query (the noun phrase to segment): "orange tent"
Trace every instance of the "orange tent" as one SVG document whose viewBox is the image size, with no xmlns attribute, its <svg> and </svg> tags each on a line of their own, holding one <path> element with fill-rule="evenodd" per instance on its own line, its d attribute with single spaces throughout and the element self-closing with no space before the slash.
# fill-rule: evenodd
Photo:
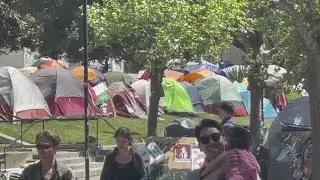
<svg viewBox="0 0 320 180">
<path fill-rule="evenodd" d="M 72 74 L 76 77 L 81 81 L 83 82 L 84 80 L 84 67 L 82 66 L 78 66 L 80 67 L 77 67 L 71 70 Z M 93 80 L 98 76 L 96 72 L 93 70 L 89 68 L 88 71 L 88 79 L 89 81 Z"/>
<path fill-rule="evenodd" d="M 199 80 L 197 79 L 208 77 L 213 75 L 214 73 L 211 71 L 204 69 L 198 69 L 196 70 L 195 70 L 184 76 L 184 81 L 188 82 L 192 84 L 194 84 L 196 80 Z"/>
<path fill-rule="evenodd" d="M 165 70 L 164 73 L 164 77 L 174 79 L 178 81 L 182 81 L 184 77 L 184 74 L 180 72 L 176 71 L 169 70 Z"/>
<path fill-rule="evenodd" d="M 43 63 L 40 67 L 40 68 L 55 67 L 65 67 L 62 62 L 63 61 L 57 60 L 59 61 L 55 60 L 48 60 L 47 62 Z"/>
</svg>

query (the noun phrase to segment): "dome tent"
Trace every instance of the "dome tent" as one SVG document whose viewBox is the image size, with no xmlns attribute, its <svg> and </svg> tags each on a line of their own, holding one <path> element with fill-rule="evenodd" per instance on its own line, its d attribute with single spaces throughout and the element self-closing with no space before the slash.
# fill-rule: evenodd
<svg viewBox="0 0 320 180">
<path fill-rule="evenodd" d="M 197 80 L 195 84 L 195 86 L 197 89 L 203 101 L 203 103 L 205 107 L 205 111 L 208 112 L 212 113 L 216 111 L 218 105 L 223 101 L 227 101 L 232 102 L 235 108 L 235 116 L 243 116 L 247 115 L 247 113 L 241 97 L 240 95 L 234 87 L 232 83 L 226 78 L 222 76 L 218 75 L 212 75 L 212 76 Z"/>
<path fill-rule="evenodd" d="M 51 115 L 47 104 L 41 92 L 37 86 L 21 72 L 19 70 L 12 67 L 1 67 L 0 70 L 0 119 L 11 120 L 11 114 L 14 116 L 13 121 L 17 118 L 26 119 L 45 118 L 49 118 Z"/>
<path fill-rule="evenodd" d="M 170 124 L 165 127 L 161 135 L 165 137 L 194 137 L 195 135 L 195 128 L 197 125 L 197 123 L 190 119 L 186 118 L 176 118 L 178 119 L 173 120 Z"/>
<path fill-rule="evenodd" d="M 193 108 L 192 103 L 188 94 L 184 88 L 180 83 L 173 79 L 167 78 L 163 78 L 162 85 L 164 91 L 164 95 L 162 103 L 163 107 L 169 112 L 193 112 Z"/>
</svg>

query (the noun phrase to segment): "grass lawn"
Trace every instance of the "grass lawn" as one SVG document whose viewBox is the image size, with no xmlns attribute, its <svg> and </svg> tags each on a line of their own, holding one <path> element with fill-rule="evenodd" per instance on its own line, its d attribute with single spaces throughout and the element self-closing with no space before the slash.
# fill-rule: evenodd
<svg viewBox="0 0 320 180">
<path fill-rule="evenodd" d="M 45 129 L 53 130 L 60 136 L 63 143 L 80 143 L 84 142 L 84 134 L 83 121 L 70 121 L 66 122 L 56 121 L 45 122 Z M 146 138 L 147 128 L 147 120 L 139 119 L 128 118 L 118 117 L 105 119 L 116 129 L 120 127 L 125 127 L 129 128 L 132 132 L 134 136 L 136 142 L 140 142 L 142 138 Z M 98 121 L 99 140 L 99 144 L 107 145 L 108 144 L 114 144 L 113 133 L 114 135 L 114 130 L 103 120 L 91 120 L 90 123 L 90 135 L 96 137 L 97 131 L 97 123 Z M 20 135 L 22 125 L 18 124 L 0 123 L 0 132 L 16 138 Z M 34 143 L 36 134 L 42 131 L 43 123 L 36 123 L 32 128 L 31 127 L 23 137 L 23 141 Z M 158 132 L 161 132 L 166 125 L 177 117 L 164 114 L 161 118 L 165 120 L 158 120 Z M 234 119 L 237 124 L 245 125 L 249 125 L 249 117 L 235 117 Z M 205 118 L 218 119 L 217 115 L 201 114 L 199 117 L 191 118 L 198 122 L 200 119 Z M 25 129 L 29 124 L 23 124 L 23 129 Z"/>
</svg>

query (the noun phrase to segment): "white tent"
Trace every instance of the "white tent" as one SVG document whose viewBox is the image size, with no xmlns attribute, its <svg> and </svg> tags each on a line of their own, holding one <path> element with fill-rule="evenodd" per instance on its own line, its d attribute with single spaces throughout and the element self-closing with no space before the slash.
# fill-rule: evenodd
<svg viewBox="0 0 320 180">
<path fill-rule="evenodd" d="M 18 69 L 11 67 L 0 67 L 0 108 L 10 107 L 13 115 L 19 118 L 24 119 L 47 118 L 51 115 L 46 101 L 43 95 L 37 86 L 20 71 Z M 0 113 L 0 119 L 1 119 L 1 111 Z"/>
</svg>

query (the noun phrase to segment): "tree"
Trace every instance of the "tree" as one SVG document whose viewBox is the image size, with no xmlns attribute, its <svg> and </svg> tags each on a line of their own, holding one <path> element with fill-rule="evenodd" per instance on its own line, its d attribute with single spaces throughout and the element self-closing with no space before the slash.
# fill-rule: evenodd
<svg viewBox="0 0 320 180">
<path fill-rule="evenodd" d="M 296 0 L 291 1 L 283 0 L 274 0 L 273 2 L 267 1 L 270 5 L 274 6 L 268 12 L 268 21 L 273 21 L 273 26 L 271 26 L 265 31 L 272 38 L 275 43 L 276 52 L 273 57 L 275 59 L 282 60 L 284 67 L 288 67 L 293 72 L 289 72 L 296 76 L 298 81 L 301 81 L 301 78 L 306 77 L 307 88 L 310 96 L 309 100 L 310 106 L 310 114 L 312 129 L 312 137 L 318 137 L 320 133 L 318 130 L 320 126 L 318 119 L 320 116 L 320 73 L 318 69 L 320 68 L 320 30 L 319 21 L 320 17 L 319 12 L 319 5 L 317 0 L 310 0 L 306 1 Z M 320 179 L 320 173 L 319 169 L 320 157 L 316 154 L 320 154 L 320 143 L 317 141 L 313 141 L 312 179 Z M 301 69 L 296 68 L 301 66 Z"/>
<path fill-rule="evenodd" d="M 200 1 L 190 0 L 164 0 L 160 1 L 148 0 L 128 0 L 124 1 L 116 0 L 103 0 L 101 3 L 92 5 L 89 11 L 89 19 L 91 27 L 94 29 L 94 40 L 97 45 L 101 45 L 108 46 L 113 43 L 119 43 L 124 52 L 128 55 L 132 55 L 147 66 L 147 70 L 151 76 L 151 95 L 148 122 L 148 136 L 152 136 L 156 135 L 159 98 L 163 95 L 161 83 L 163 75 L 163 71 L 167 68 L 167 61 L 174 59 L 180 59 L 184 62 L 188 60 L 199 60 L 202 55 L 210 55 L 214 56 L 230 43 L 233 35 L 235 31 L 245 29 L 246 24 L 245 19 L 244 9 L 246 5 L 246 1 L 230 0 L 223 1 L 215 0 L 204 0 Z"/>
<path fill-rule="evenodd" d="M 79 60 L 83 58 L 81 49 L 83 46 L 83 26 L 80 8 L 83 2 L 80 0 L 61 0 L 57 1 L 47 0 L 36 1 L 30 0 L 21 0 L 19 1 L 10 1 L 10 6 L 13 11 L 18 13 L 20 18 L 21 17 L 32 19 L 37 26 L 33 28 L 30 28 L 28 32 L 34 34 L 33 39 L 35 43 L 27 45 L 26 46 L 36 50 L 42 55 L 49 56 L 56 59 L 63 54 L 66 53 L 71 60 Z"/>
<path fill-rule="evenodd" d="M 21 48 L 26 47 L 32 48 L 38 43 L 34 40 L 37 35 L 37 31 L 38 27 L 33 17 L 27 15 L 23 16 L 12 8 L 14 2 L 9 1 L 9 2 L 4 1 L 0 1 L 0 20 L 1 24 L 0 33 L 0 54 L 5 53 L 9 51 L 13 51 L 23 49 Z"/>
</svg>

